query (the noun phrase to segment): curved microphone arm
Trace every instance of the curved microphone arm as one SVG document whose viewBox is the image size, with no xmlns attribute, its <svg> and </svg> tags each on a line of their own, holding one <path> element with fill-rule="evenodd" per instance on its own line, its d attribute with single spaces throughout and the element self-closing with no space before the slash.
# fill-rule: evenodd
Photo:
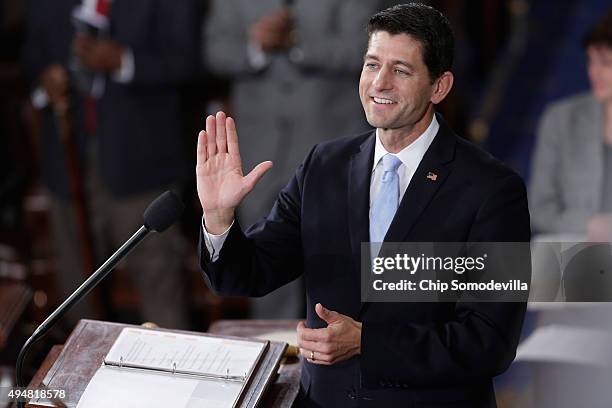
<svg viewBox="0 0 612 408">
<path fill-rule="evenodd" d="M 18 387 L 26 387 L 23 376 L 23 364 L 28 351 L 33 344 L 44 336 L 70 308 L 81 300 L 112 271 L 116 264 L 120 261 L 146 237 L 150 230 L 143 226 L 128 239 L 112 256 L 81 284 L 81 286 L 68 297 L 34 332 L 22 347 L 17 359 L 16 366 L 16 382 Z M 22 401 L 18 406 L 23 407 L 26 406 Z"/>
</svg>

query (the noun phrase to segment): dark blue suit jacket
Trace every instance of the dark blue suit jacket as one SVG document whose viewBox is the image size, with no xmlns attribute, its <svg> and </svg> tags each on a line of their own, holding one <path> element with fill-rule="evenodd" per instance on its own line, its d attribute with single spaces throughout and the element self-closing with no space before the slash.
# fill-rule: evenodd
<svg viewBox="0 0 612 408">
<path fill-rule="evenodd" d="M 360 303 L 360 243 L 369 241 L 369 193 L 375 138 L 373 131 L 359 136 L 334 140 L 315 146 L 279 197 L 270 214 L 243 234 L 238 223 L 234 224 L 216 262 L 212 263 L 205 247 L 201 245 L 201 265 L 212 287 L 221 294 L 256 296 L 263 295 L 304 274 L 307 288 L 307 327 L 326 327 L 313 310 L 317 302 L 363 323 L 361 355 L 331 366 L 305 363 L 301 382 L 310 405 L 328 407 L 360 406 L 367 407 L 445 406 L 460 407 L 495 406 L 492 377 L 504 371 L 514 358 L 525 310 L 525 303 Z M 519 176 L 488 154 L 455 135 L 439 116 L 440 129 L 413 177 L 385 239 L 389 242 L 411 241 L 432 242 L 530 241 L 529 217 L 524 183 Z M 436 183 L 426 179 L 430 170 L 438 175 Z"/>
<path fill-rule="evenodd" d="M 110 39 L 132 49 L 135 63 L 134 77 L 131 83 L 123 85 L 107 78 L 104 95 L 96 104 L 98 125 L 96 133 L 98 172 L 108 188 L 118 197 L 158 188 L 176 182 L 183 173 L 184 166 L 177 83 L 189 77 L 197 66 L 198 15 L 193 0 L 113 0 L 110 13 Z M 79 0 L 29 0 L 28 36 L 25 49 L 25 57 L 29 75 L 34 85 L 45 67 L 53 63 L 68 64 L 74 29 L 70 17 Z M 46 111 L 43 115 L 43 134 L 42 169 L 43 177 L 51 190 L 57 194 L 67 196 L 68 189 L 63 153 L 52 112 Z M 81 155 L 84 161 L 87 136 L 84 131 L 82 99 L 75 94 L 73 106 L 75 123 Z"/>
</svg>

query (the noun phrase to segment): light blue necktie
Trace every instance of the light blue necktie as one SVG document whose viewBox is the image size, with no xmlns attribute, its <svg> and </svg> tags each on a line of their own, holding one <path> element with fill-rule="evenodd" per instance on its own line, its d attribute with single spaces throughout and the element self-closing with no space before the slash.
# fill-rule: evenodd
<svg viewBox="0 0 612 408">
<path fill-rule="evenodd" d="M 382 177 L 379 191 L 372 204 L 370 220 L 370 242 L 375 243 L 383 242 L 385 236 L 397 209 L 399 205 L 399 177 L 397 170 L 402 163 L 399 158 L 391 154 L 387 154 L 382 157 L 384 173 Z"/>
</svg>

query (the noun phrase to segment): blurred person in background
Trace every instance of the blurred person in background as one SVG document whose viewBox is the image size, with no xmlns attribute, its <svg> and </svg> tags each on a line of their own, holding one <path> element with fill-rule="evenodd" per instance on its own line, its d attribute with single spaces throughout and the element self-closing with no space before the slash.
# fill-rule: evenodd
<svg viewBox="0 0 612 408">
<path fill-rule="evenodd" d="M 211 14 L 204 31 L 205 64 L 215 73 L 229 77 L 233 82 L 230 108 L 241 132 L 241 147 L 244 169 L 252 169 L 263 157 L 274 161 L 274 169 L 262 179 L 241 205 L 238 216 L 241 223 L 247 227 L 266 215 L 286 181 L 294 172 L 312 145 L 338 136 L 358 133 L 368 129 L 358 97 L 357 82 L 363 61 L 367 38 L 364 28 L 369 16 L 386 2 L 378 0 L 267 0 L 255 2 L 247 0 L 218 0 L 212 2 Z M 255 318 L 295 318 L 303 315 L 303 285 L 300 279 L 263 298 L 254 300 L 252 313 Z"/>
<path fill-rule="evenodd" d="M 179 185 L 184 169 L 180 132 L 178 83 L 189 76 L 196 67 L 197 14 L 191 0 L 164 1 L 159 0 L 32 0 L 28 4 L 29 20 L 25 57 L 32 86 L 33 104 L 42 111 L 42 175 L 50 193 L 52 204 L 52 222 L 58 254 L 60 288 L 64 296 L 77 287 L 90 272 L 79 254 L 80 239 L 76 223 L 74 195 L 70 188 L 66 167 L 68 158 L 62 143 L 67 133 L 72 133 L 85 194 L 96 267 L 142 225 L 142 214 L 147 205 L 162 192 Z M 187 328 L 187 314 L 182 284 L 180 236 L 177 229 L 170 229 L 162 238 L 154 236 L 144 241 L 125 261 L 125 268 L 139 291 L 142 317 L 164 327 Z M 69 132 L 60 121 L 67 108 L 72 119 Z"/>
<path fill-rule="evenodd" d="M 591 86 L 590 92 L 576 95 L 554 103 L 545 111 L 539 126 L 534 157 L 532 163 L 532 176 L 530 186 L 530 210 L 534 232 L 550 234 L 577 234 L 593 241 L 610 241 L 612 237 L 612 8 L 585 35 L 583 43 L 588 62 L 588 75 Z"/>
</svg>

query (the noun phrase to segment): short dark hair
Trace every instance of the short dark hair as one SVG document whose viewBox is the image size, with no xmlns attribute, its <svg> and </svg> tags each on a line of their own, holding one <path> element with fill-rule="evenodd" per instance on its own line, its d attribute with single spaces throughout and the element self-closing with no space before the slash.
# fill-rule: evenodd
<svg viewBox="0 0 612 408">
<path fill-rule="evenodd" d="M 397 5 L 374 14 L 369 20 L 367 27 L 368 37 L 378 31 L 385 31 L 392 35 L 405 34 L 412 36 L 422 44 L 424 62 L 427 67 L 432 80 L 437 79 L 445 72 L 451 70 L 454 56 L 454 34 L 446 17 L 440 12 L 432 7 L 418 3 L 410 3 Z"/>
<path fill-rule="evenodd" d="M 583 39 L 582 43 L 584 50 L 590 46 L 602 46 L 612 47 L 612 9 L 609 9 L 607 13 L 603 15 L 591 29 L 586 34 Z"/>
</svg>

